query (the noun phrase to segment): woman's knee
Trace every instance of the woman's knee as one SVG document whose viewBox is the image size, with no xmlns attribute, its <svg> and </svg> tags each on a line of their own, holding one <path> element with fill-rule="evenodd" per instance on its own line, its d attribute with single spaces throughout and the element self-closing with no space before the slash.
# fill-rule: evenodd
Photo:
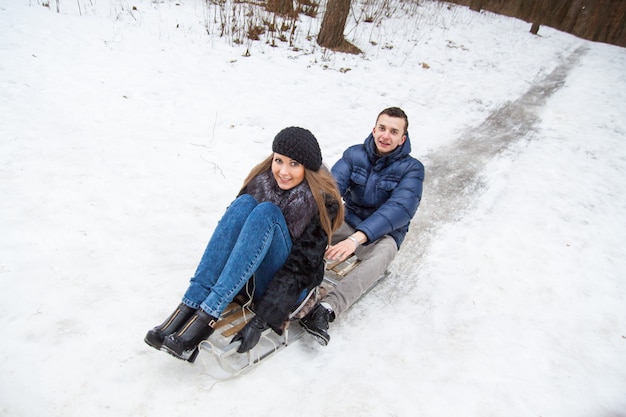
<svg viewBox="0 0 626 417">
<path fill-rule="evenodd" d="M 242 194 L 242 195 L 238 197 L 234 200 L 233 204 L 237 204 L 246 205 L 254 207 L 258 205 L 259 204 L 255 198 L 249 194 Z"/>
<path fill-rule="evenodd" d="M 276 204 L 269 202 L 261 202 L 252 211 L 251 215 L 272 223 L 276 223 L 277 222 L 281 223 L 285 223 L 285 219 L 281 210 Z"/>
</svg>

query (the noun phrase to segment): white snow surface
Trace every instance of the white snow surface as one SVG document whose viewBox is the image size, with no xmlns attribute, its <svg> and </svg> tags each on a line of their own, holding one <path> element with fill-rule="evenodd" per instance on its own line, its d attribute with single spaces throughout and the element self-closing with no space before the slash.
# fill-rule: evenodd
<svg viewBox="0 0 626 417">
<path fill-rule="evenodd" d="M 396 14 L 378 24 L 348 22 L 347 37 L 364 51 L 358 56 L 327 52 L 305 36 L 316 33 L 321 19 L 300 18 L 295 49 L 282 42 L 275 48 L 262 41 L 234 45 L 206 29 L 207 9 L 200 0 L 162 1 L 135 0 L 59 1 L 60 13 L 36 0 L 0 0 L 0 364 L 0 416 L 471 416 L 626 417 L 626 87 L 626 49 L 584 40 L 543 26 L 535 37 L 527 22 L 423 0 L 413 15 Z M 214 227 L 251 167 L 270 153 L 273 135 L 290 124 L 310 129 L 320 141 L 325 163 L 331 166 L 348 146 L 364 141 L 380 109 L 400 105 L 409 115 L 413 155 L 425 163 L 427 177 L 422 206 L 388 277 L 330 327 L 332 342 L 323 348 L 307 336 L 243 376 L 223 381 L 212 379 L 200 358 L 193 366 L 150 348 L 142 341 L 146 331 L 161 322 L 179 302 Z M 579 56 L 557 88 L 535 109 L 533 126 L 519 126 L 519 136 L 481 166 L 475 187 L 429 195 L 433 155 L 469 135 L 501 107 L 516 100 L 574 54 Z M 444 208 L 454 192 L 469 203 L 444 222 L 427 219 Z M 481 155 L 480 147 L 466 146 L 457 152 Z"/>
</svg>

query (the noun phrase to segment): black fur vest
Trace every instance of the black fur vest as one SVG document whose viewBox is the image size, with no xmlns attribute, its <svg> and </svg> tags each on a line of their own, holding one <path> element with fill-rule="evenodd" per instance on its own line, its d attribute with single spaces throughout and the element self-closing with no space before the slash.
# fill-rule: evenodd
<svg viewBox="0 0 626 417">
<path fill-rule="evenodd" d="M 276 205 L 281 209 L 292 238 L 294 240 L 299 238 L 309 223 L 318 212 L 318 208 L 307 182 L 305 180 L 297 186 L 289 190 L 284 190 L 279 187 L 270 170 L 262 173 L 253 178 L 247 185 L 243 192 L 251 195 L 259 202 L 270 202 Z"/>
</svg>

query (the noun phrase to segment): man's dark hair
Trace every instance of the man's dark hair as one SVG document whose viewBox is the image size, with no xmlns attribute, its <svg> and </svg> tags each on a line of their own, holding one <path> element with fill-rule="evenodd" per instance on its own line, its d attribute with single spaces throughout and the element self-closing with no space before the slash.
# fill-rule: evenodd
<svg viewBox="0 0 626 417">
<path fill-rule="evenodd" d="M 389 107 L 380 112 L 377 118 L 377 122 L 381 115 L 385 114 L 386 115 L 390 117 L 403 118 L 405 121 L 405 125 L 404 134 L 406 134 L 408 130 L 408 124 L 409 126 L 408 118 L 406 114 L 401 108 L 397 107 Z"/>
</svg>

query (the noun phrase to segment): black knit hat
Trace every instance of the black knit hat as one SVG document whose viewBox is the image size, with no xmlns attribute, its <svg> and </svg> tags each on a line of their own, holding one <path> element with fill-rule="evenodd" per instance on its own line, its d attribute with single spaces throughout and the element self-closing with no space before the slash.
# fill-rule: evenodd
<svg viewBox="0 0 626 417">
<path fill-rule="evenodd" d="M 272 147 L 273 152 L 279 153 L 297 161 L 302 164 L 306 168 L 315 171 L 320 169 L 322 162 L 322 157 L 320 148 L 316 138 L 310 131 L 299 127 L 288 127 L 279 132 L 274 139 Z"/>
</svg>

